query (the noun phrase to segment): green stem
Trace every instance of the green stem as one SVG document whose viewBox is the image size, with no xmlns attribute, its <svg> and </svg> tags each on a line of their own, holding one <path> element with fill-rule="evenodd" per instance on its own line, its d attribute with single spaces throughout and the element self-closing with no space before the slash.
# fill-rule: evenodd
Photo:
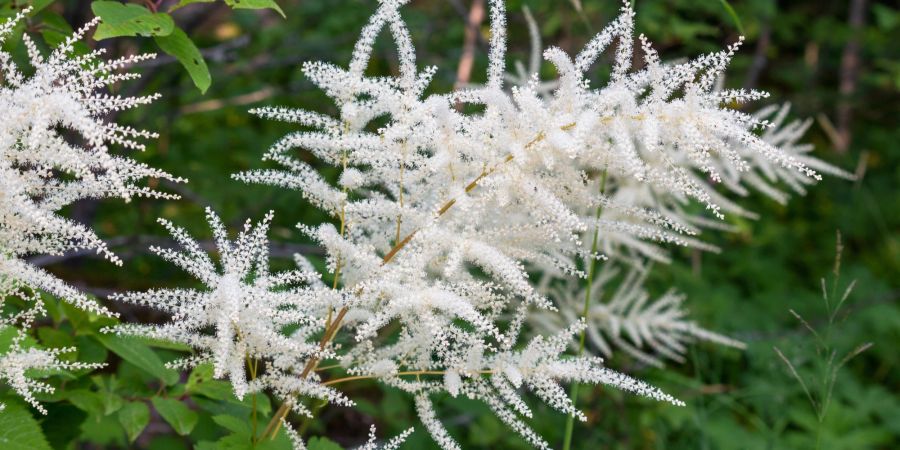
<svg viewBox="0 0 900 450">
<path fill-rule="evenodd" d="M 582 317 L 586 320 L 589 313 L 592 286 L 597 266 L 596 261 L 592 256 L 596 254 L 599 240 L 599 223 L 594 231 L 591 249 L 591 255 L 586 283 L 585 296 Z M 566 420 L 564 435 L 563 450 L 570 450 L 574 428 L 574 414 L 569 414 Z M 573 406 L 577 405 L 577 400 L 580 384 L 576 382 L 572 384 L 570 391 L 570 396 Z M 582 330 L 580 334 L 579 343 L 579 347 L 577 355 L 580 356 L 584 353 L 586 342 L 586 330 Z M 608 171 L 604 170 L 601 176 L 600 192 L 601 196 L 605 192 Z M 597 207 L 595 216 L 598 221 L 602 213 L 602 205 Z"/>
</svg>

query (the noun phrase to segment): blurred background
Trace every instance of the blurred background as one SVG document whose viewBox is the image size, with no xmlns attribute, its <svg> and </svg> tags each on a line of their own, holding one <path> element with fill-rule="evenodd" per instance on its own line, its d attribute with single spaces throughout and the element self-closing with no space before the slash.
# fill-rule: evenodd
<svg viewBox="0 0 900 450">
<path fill-rule="evenodd" d="M 897 3 L 860 0 L 637 0 L 637 32 L 647 34 L 665 60 L 717 50 L 745 35 L 747 40 L 728 71 L 727 86 L 770 90 L 772 102 L 791 101 L 793 117 L 814 119 L 807 139 L 816 145 L 814 155 L 856 174 L 857 181 L 828 178 L 785 207 L 755 194 L 740 203 L 761 216 L 757 221 L 728 218 L 739 233 L 706 232 L 703 237 L 726 250 L 721 255 L 675 250 L 675 264 L 656 268 L 650 286 L 660 295 L 671 285 L 686 293 L 691 311 L 698 324 L 747 342 L 746 352 L 703 344 L 691 349 L 687 363 L 656 370 L 620 355 L 608 361 L 610 366 L 651 382 L 687 402 L 684 409 L 655 403 L 603 388 L 582 389 L 578 405 L 588 412 L 589 422 L 575 425 L 575 449 L 900 449 L 900 305 L 900 122 L 900 10 Z M 96 227 L 126 261 L 123 269 L 86 255 L 35 259 L 49 270 L 102 297 L 113 291 L 191 284 L 188 276 L 146 253 L 147 245 L 164 242 L 165 234 L 154 218 L 165 217 L 208 239 L 202 208 L 211 206 L 233 225 L 275 210 L 274 253 L 286 266 L 291 252 L 318 253 L 294 229 L 297 222 L 315 224 L 328 219 L 293 192 L 235 182 L 228 176 L 243 169 L 265 167 L 260 158 L 269 145 L 292 129 L 288 125 L 258 120 L 246 112 L 256 105 L 290 105 L 334 114 L 334 106 L 301 75 L 300 64 L 310 59 L 346 64 L 359 31 L 378 4 L 375 0 L 278 0 L 287 19 L 272 11 L 234 11 L 220 3 L 190 5 L 171 13 L 201 49 L 212 74 L 212 87 L 202 96 L 180 65 L 166 55 L 142 66 L 143 79 L 121 88 L 126 93 L 162 93 L 162 99 L 120 119 L 161 133 L 140 158 L 191 182 L 164 188 L 182 194 L 181 201 L 84 202 L 71 207 L 70 216 Z M 486 64 L 487 23 L 468 24 L 480 0 L 414 0 L 403 10 L 418 50 L 419 64 L 440 67 L 431 91 L 444 92 L 455 86 L 468 43 L 475 67 L 464 81 L 481 82 Z M 509 0 L 510 55 L 527 63 L 530 42 L 522 7 L 529 6 L 545 43 L 573 53 L 615 16 L 619 5 L 615 0 Z M 374 422 L 384 437 L 418 425 L 408 397 L 372 384 L 345 385 L 360 408 L 325 408 L 320 420 L 305 425 L 308 435 L 323 435 L 344 446 L 360 445 Z M 440 413 L 464 448 L 529 448 L 479 404 L 448 397 L 438 402 Z M 811 404 L 797 375 L 814 391 L 831 380 L 827 359 L 835 351 L 832 367 L 855 348 L 869 342 L 874 345 L 838 371 L 829 405 Z M 532 425 L 552 443 L 561 443 L 565 416 L 538 407 Z M 91 18 L 89 0 L 66 0 L 52 6 L 76 28 Z M 392 73 L 397 68 L 392 43 L 384 38 L 377 46 L 372 72 Z M 101 42 L 114 55 L 154 49 L 148 39 L 121 38 Z M 839 296 L 853 279 L 857 284 L 839 312 L 822 300 L 821 278 Z M 436 448 L 422 429 L 403 448 Z M 838 231 L 844 243 L 838 281 L 833 285 Z M 141 311 L 123 311 L 130 320 L 149 321 L 161 319 Z M 794 310 L 827 343 L 825 348 L 790 310 Z M 596 71 L 596 86 L 606 78 L 609 68 L 601 64 Z M 554 77 L 552 67 L 544 65 L 543 76 Z M 169 439 L 165 449 L 184 445 Z"/>
</svg>

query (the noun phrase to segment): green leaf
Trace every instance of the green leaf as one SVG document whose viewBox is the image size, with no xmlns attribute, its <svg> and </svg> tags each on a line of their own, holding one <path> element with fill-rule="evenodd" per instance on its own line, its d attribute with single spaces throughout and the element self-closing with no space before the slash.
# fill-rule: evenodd
<svg viewBox="0 0 900 450">
<path fill-rule="evenodd" d="M 253 450 L 292 450 L 294 447 L 283 426 L 281 427 L 276 435 L 274 439 L 269 439 L 258 442 Z"/>
<path fill-rule="evenodd" d="M 225 0 L 225 3 L 233 9 L 274 9 L 283 17 L 287 17 L 275 0 Z"/>
<path fill-rule="evenodd" d="M 223 437 L 216 442 L 216 448 L 219 450 L 254 450 L 252 441 L 249 434 L 234 433 Z"/>
<path fill-rule="evenodd" d="M 231 415 L 217 415 L 212 417 L 212 419 L 215 423 L 228 430 L 234 433 L 250 435 L 251 433 L 251 427 L 247 421 Z"/>
<path fill-rule="evenodd" d="M 308 450 L 344 450 L 340 445 L 336 443 L 325 437 L 312 437 L 307 444 Z"/>
<path fill-rule="evenodd" d="M 125 430 L 114 415 L 107 416 L 99 415 L 90 415 L 82 424 L 79 442 L 89 442 L 95 445 L 95 448 L 122 448 L 126 447 Z"/>
<path fill-rule="evenodd" d="M 177 399 L 154 397 L 151 401 L 155 408 L 167 423 L 169 423 L 178 434 L 183 435 L 189 434 L 193 429 L 199 418 L 196 412 L 190 409 L 183 403 Z"/>
<path fill-rule="evenodd" d="M 211 83 L 211 76 L 208 68 L 199 50 L 196 46 L 181 29 L 175 28 L 169 36 L 156 36 L 154 39 L 162 50 L 174 57 L 186 68 L 195 86 L 204 94 Z"/>
<path fill-rule="evenodd" d="M 38 336 L 42 345 L 42 346 L 50 348 L 58 348 L 73 347 L 75 344 L 74 340 L 70 334 L 54 328 L 45 326 L 38 328 Z"/>
<path fill-rule="evenodd" d="M 140 336 L 133 337 L 150 347 L 162 349 L 190 352 L 192 349 L 190 346 L 180 343 L 159 339 L 151 338 Z"/>
<path fill-rule="evenodd" d="M 14 339 L 18 333 L 17 329 L 11 326 L 5 327 L 0 327 L 0 355 L 4 354 L 12 348 L 12 343 Z"/>
<path fill-rule="evenodd" d="M 0 414 L 0 448 L 7 450 L 52 450 L 38 423 L 24 406 L 16 402 L 6 402 L 6 408 Z"/>
<path fill-rule="evenodd" d="M 223 437 L 216 442 L 216 446 L 217 450 L 291 450 L 293 446 L 289 438 L 282 427 L 274 439 L 264 439 L 254 444 L 252 440 L 249 432 L 240 431 L 236 431 L 229 435 Z M 337 449 L 342 450 L 339 446 Z"/>
<path fill-rule="evenodd" d="M 41 428 L 51 447 L 55 449 L 65 449 L 69 448 L 69 444 L 81 435 L 81 427 L 84 422 L 88 418 L 88 414 L 69 403 L 63 402 L 58 402 L 54 403 L 46 403 L 45 406 L 49 414 L 41 419 Z"/>
<path fill-rule="evenodd" d="M 69 391 L 66 395 L 66 398 L 74 405 L 80 409 L 90 414 L 95 415 L 102 416 L 106 415 L 104 401 L 101 394 L 99 393 L 83 389 Z"/>
<path fill-rule="evenodd" d="M 65 317 L 75 329 L 81 329 L 87 326 L 89 320 L 88 313 L 67 302 L 61 302 L 60 307 Z"/>
<path fill-rule="evenodd" d="M 191 391 L 201 384 L 209 381 L 214 380 L 214 369 L 212 363 L 205 363 L 197 366 L 193 369 L 188 378 L 186 385 L 186 390 Z"/>
<path fill-rule="evenodd" d="M 102 344 L 98 342 L 96 338 L 91 336 L 77 336 L 75 340 L 76 342 L 75 346 L 78 348 L 78 360 L 84 362 L 102 362 L 106 361 L 108 355 L 108 351 Z"/>
<path fill-rule="evenodd" d="M 129 442 L 134 442 L 148 424 L 150 419 L 150 411 L 146 404 L 142 402 L 132 402 L 125 405 L 118 413 L 118 419 L 126 431 Z"/>
<path fill-rule="evenodd" d="M 180 376 L 176 371 L 166 368 L 158 356 L 147 346 L 135 339 L 113 335 L 98 335 L 97 338 L 109 349 L 128 362 L 163 381 L 168 385 L 172 385 L 178 382 Z"/>
<path fill-rule="evenodd" d="M 724 8 L 734 22 L 740 34 L 745 35 L 746 33 L 744 29 L 740 19 L 736 12 L 727 0 L 720 0 Z"/>
<path fill-rule="evenodd" d="M 104 408 L 104 414 L 108 415 L 113 413 L 121 409 L 124 405 L 124 401 L 122 397 L 117 394 L 110 392 L 103 392 L 102 396 Z"/>
<path fill-rule="evenodd" d="M 40 12 L 48 6 L 53 3 L 53 0 L 18 0 L 12 1 L 4 0 L 0 0 L 0 19 L 12 16 L 28 5 L 32 8 L 28 16 L 33 17 L 37 16 Z"/>
<path fill-rule="evenodd" d="M 47 32 L 49 31 L 62 36 L 64 32 L 71 33 L 71 29 L 62 17 L 57 14 L 50 13 L 46 15 L 43 21 L 42 33 L 49 46 L 54 47 L 60 42 L 52 43 L 47 40 Z M 62 321 L 62 312 L 58 300 L 47 295 L 41 295 L 41 301 L 48 316 L 57 324 Z M 62 19 L 62 25 L 58 27 L 59 19 Z"/>
<path fill-rule="evenodd" d="M 91 4 L 91 8 L 95 15 L 99 16 L 102 21 L 95 31 L 94 39 L 101 40 L 114 37 L 129 36 L 165 36 L 171 34 L 174 28 L 174 21 L 167 13 L 154 13 L 142 6 L 130 3 L 125 4 L 114 1 L 96 1 Z"/>
<path fill-rule="evenodd" d="M 206 397 L 217 400 L 236 400 L 230 383 L 219 380 L 210 380 L 192 387 L 190 390 L 191 393 L 205 396 Z"/>
<path fill-rule="evenodd" d="M 177 4 L 175 5 L 169 10 L 170 12 L 188 5 L 198 3 L 212 3 L 216 1 L 214 0 L 182 0 Z"/>
</svg>

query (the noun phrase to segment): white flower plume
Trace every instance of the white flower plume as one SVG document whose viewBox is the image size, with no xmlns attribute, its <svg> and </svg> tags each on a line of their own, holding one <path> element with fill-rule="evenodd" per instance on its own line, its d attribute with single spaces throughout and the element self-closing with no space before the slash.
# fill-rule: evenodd
<svg viewBox="0 0 900 450">
<path fill-rule="evenodd" d="M 219 257 L 218 265 L 185 230 L 159 219 L 182 247 L 180 251 L 167 248 L 151 247 L 152 251 L 197 278 L 205 287 L 201 289 L 171 288 L 113 295 L 113 300 L 152 307 L 171 315 L 171 321 L 158 326 L 122 324 L 109 331 L 121 334 L 152 337 L 186 344 L 196 350 L 195 355 L 170 363 L 172 367 L 186 368 L 207 362 L 213 365 L 215 377 L 229 379 L 237 397 L 266 388 L 285 391 L 294 386 L 290 376 L 293 367 L 318 351 L 318 346 L 304 341 L 318 312 L 324 310 L 323 303 L 317 299 L 316 288 L 304 288 L 300 286 L 317 279 L 317 274 L 299 270 L 273 273 L 269 271 L 267 233 L 272 217 L 271 212 L 255 227 L 247 220 L 243 229 L 234 240 L 229 239 L 225 228 L 218 216 L 207 208 L 207 218 L 214 234 Z M 255 380 L 247 380 L 248 361 L 258 361 L 267 373 Z M 292 326 L 301 328 L 292 335 L 286 335 L 285 329 Z M 321 388 L 324 396 L 327 389 Z"/>
<path fill-rule="evenodd" d="M 44 313 L 39 295 L 22 296 L 34 303 L 32 307 L 16 315 L 0 319 L 0 329 L 7 327 L 17 327 L 17 332 L 10 345 L 0 357 L 0 381 L 5 383 L 12 388 L 14 392 L 41 413 L 47 415 L 47 410 L 35 399 L 35 394 L 50 394 L 55 391 L 55 387 L 37 378 L 42 375 L 46 376 L 54 371 L 93 369 L 104 367 L 104 363 L 92 363 L 72 362 L 60 359 L 61 355 L 76 352 L 76 348 L 71 347 L 61 348 L 41 348 L 25 345 L 26 332 L 32 325 L 36 317 Z M 0 404 L 0 411 L 4 406 Z"/>
<path fill-rule="evenodd" d="M 159 96 L 125 97 L 104 92 L 106 87 L 119 82 L 136 78 L 136 74 L 120 71 L 126 67 L 155 55 L 138 55 L 104 61 L 100 59 L 105 50 L 99 49 L 83 54 L 76 52 L 75 45 L 98 20 L 94 20 L 65 40 L 45 57 L 26 33 L 21 37 L 33 68 L 28 75 L 20 71 L 10 54 L 0 50 L 0 109 L 4 112 L 0 125 L 0 270 L 1 286 L 16 280 L 32 288 L 45 290 L 74 303 L 84 309 L 100 313 L 111 314 L 46 273 L 25 264 L 21 258 L 34 254 L 56 254 L 79 249 L 93 249 L 119 265 L 118 260 L 91 229 L 59 215 L 60 209 L 76 201 L 89 198 L 119 197 L 127 200 L 139 196 L 174 198 L 137 184 L 141 179 L 152 178 L 180 181 L 163 172 L 129 158 L 110 153 L 110 144 L 141 151 L 145 146 L 138 141 L 157 136 L 153 133 L 117 124 L 106 119 L 109 114 L 147 104 Z M 10 35 L 15 24 L 30 11 L 26 10 L 0 26 L 0 43 Z"/>
<path fill-rule="evenodd" d="M 416 395 L 419 415 L 436 441 L 444 448 L 458 448 L 437 420 L 428 396 L 440 391 L 484 400 L 502 420 L 539 448 L 547 445 L 520 418 L 530 415 L 517 389 L 522 386 L 562 412 L 578 415 L 559 382 L 602 383 L 679 404 L 673 397 L 604 367 L 599 357 L 569 358 L 563 354 L 582 324 L 522 344 L 521 328 L 536 308 L 552 316 L 557 308 L 531 284 L 528 267 L 546 267 L 577 278 L 586 275 L 581 259 L 601 259 L 600 253 L 585 248 L 583 237 L 596 228 L 622 236 L 611 249 L 660 254 L 658 242 L 703 246 L 694 237 L 700 226 L 679 216 L 676 206 L 697 200 L 720 218 L 724 211 L 705 179 L 723 180 L 726 175 L 751 170 L 741 154 L 747 153 L 813 179 L 818 176 L 804 162 L 754 134 L 765 122 L 722 105 L 727 101 L 761 99 L 763 93 L 717 92 L 715 83 L 737 46 L 676 66 L 662 66 L 644 40 L 647 67 L 637 70 L 631 66 L 633 13 L 626 4 L 621 15 L 573 59 L 555 47 L 543 53 L 561 74 L 556 88 L 550 92 L 534 78 L 525 85 L 505 90 L 505 14 L 503 1 L 491 1 L 491 51 L 486 85 L 447 94 L 422 95 L 436 68 L 418 69 L 410 36 L 399 11 L 402 1 L 384 1 L 363 31 L 347 70 L 325 62 L 304 63 L 303 72 L 335 101 L 340 113 L 336 118 L 309 111 L 272 107 L 253 111 L 263 117 L 295 123 L 301 128 L 272 145 L 265 158 L 283 167 L 239 173 L 236 179 L 296 189 L 309 201 L 332 215 L 339 226 L 300 227 L 326 249 L 330 269 L 339 280 L 332 295 L 336 320 L 329 314 L 326 329 L 347 328 L 356 339 L 355 345 L 335 345 L 327 334 L 322 350 L 337 353 L 350 378 L 375 378 Z M 387 78 L 365 75 L 373 43 L 383 28 L 394 38 L 400 57 L 399 74 Z M 602 51 L 618 40 L 612 79 L 604 88 L 591 88 L 586 75 Z M 699 331 L 681 327 L 681 312 L 671 298 L 659 304 L 679 326 L 663 328 L 671 350 L 680 349 L 685 336 L 703 337 Z M 644 202 L 616 194 L 629 182 L 669 196 L 665 203 Z M 340 169 L 339 184 L 332 186 L 306 162 L 310 158 Z M 464 113 L 464 104 L 482 105 L 483 113 Z M 339 384 L 343 379 L 324 380 L 323 385 Z M 321 355 L 306 364 L 315 369 Z M 317 372 L 307 379 L 321 380 Z"/>
<path fill-rule="evenodd" d="M 35 394 L 53 392 L 50 385 L 34 378 L 35 374 L 58 370 L 93 369 L 101 365 L 63 361 L 59 356 L 75 350 L 71 348 L 47 349 L 24 346 L 24 339 L 34 318 L 42 311 L 37 291 L 48 292 L 88 312 L 111 316 L 116 315 L 51 274 L 28 263 L 26 257 L 36 254 L 58 254 L 79 249 L 95 250 L 116 264 L 121 264 L 92 229 L 59 215 L 62 208 L 82 199 L 117 197 L 127 201 L 135 196 L 175 198 L 137 184 L 145 178 L 180 180 L 127 157 L 111 153 L 110 146 L 120 146 L 130 150 L 143 150 L 142 140 L 156 137 L 153 133 L 114 123 L 109 118 L 110 114 L 148 104 L 158 96 L 124 97 L 108 93 L 106 87 L 138 77 L 121 69 L 154 56 L 140 55 L 102 61 L 103 49 L 80 54 L 74 46 L 97 21 L 95 20 L 68 37 L 47 55 L 43 54 L 26 33 L 21 38 L 29 58 L 30 70 L 21 71 L 10 54 L 0 49 L 0 111 L 4 112 L 0 125 L 0 300 L 3 306 L 11 298 L 30 299 L 36 305 L 25 313 L 0 316 L 0 326 L 11 327 L 18 333 L 12 345 L 0 355 L 0 379 L 41 412 L 47 413 L 36 400 Z M 31 9 L 26 9 L 0 25 L 0 44 L 10 37 L 16 24 L 26 17 Z"/>
<path fill-rule="evenodd" d="M 745 344 L 701 327 L 688 318 L 688 312 L 684 307 L 685 296 L 671 289 L 657 298 L 652 298 L 644 285 L 650 267 L 632 267 L 623 276 L 621 268 L 614 263 L 605 263 L 595 277 L 589 291 L 590 296 L 586 316 L 586 335 L 593 346 L 606 357 L 612 356 L 615 350 L 619 350 L 646 364 L 660 367 L 666 359 L 683 363 L 688 344 L 699 340 L 742 349 Z M 559 309 L 559 314 L 542 313 L 531 315 L 528 319 L 537 330 L 551 331 L 560 329 L 586 312 L 584 305 L 587 287 L 582 280 L 566 278 L 559 282 L 553 281 L 553 277 L 548 275 L 541 281 Z"/>
</svg>

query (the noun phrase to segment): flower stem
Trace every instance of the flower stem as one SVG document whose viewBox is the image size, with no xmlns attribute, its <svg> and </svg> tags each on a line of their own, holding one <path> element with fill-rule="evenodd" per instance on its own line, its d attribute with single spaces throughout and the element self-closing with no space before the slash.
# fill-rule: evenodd
<svg viewBox="0 0 900 450">
<path fill-rule="evenodd" d="M 599 222 L 594 231 L 592 243 L 590 259 L 585 291 L 584 305 L 582 314 L 582 318 L 586 320 L 589 313 L 589 309 L 593 282 L 597 266 L 596 261 L 593 256 L 596 254 L 599 241 Z M 566 420 L 564 435 L 563 450 L 570 450 L 574 428 L 574 414 L 569 414 Z M 580 386 L 578 382 L 572 384 L 570 391 L 570 396 L 573 407 L 577 404 L 577 398 Z M 586 330 L 582 330 L 580 334 L 579 343 L 579 347 L 577 355 L 581 356 L 584 352 L 586 340 Z M 606 188 L 607 172 L 605 169 L 601 176 L 600 193 L 602 196 Z M 599 221 L 602 211 L 602 205 L 597 207 L 595 218 Z"/>
</svg>

